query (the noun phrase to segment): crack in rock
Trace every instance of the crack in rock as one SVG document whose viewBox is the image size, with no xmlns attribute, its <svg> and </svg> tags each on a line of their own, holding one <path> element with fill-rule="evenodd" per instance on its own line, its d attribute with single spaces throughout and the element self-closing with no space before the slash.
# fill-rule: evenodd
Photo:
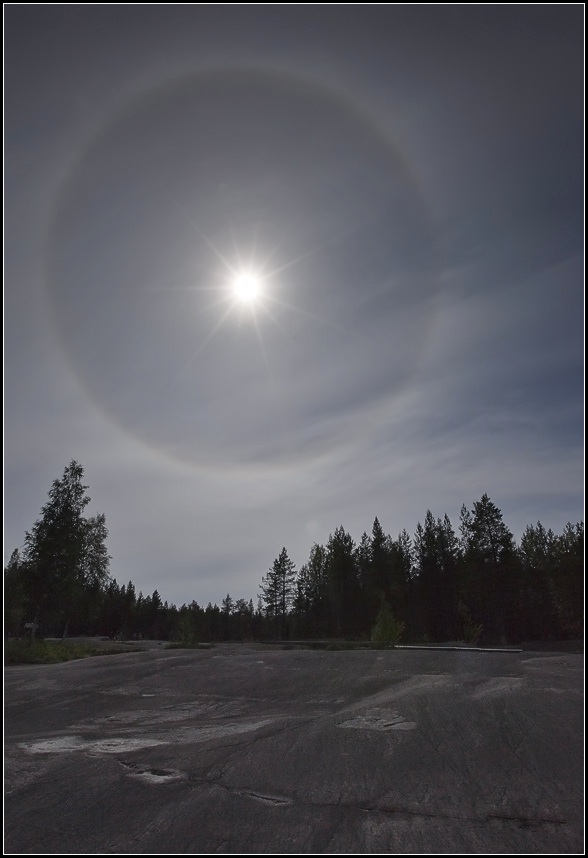
<svg viewBox="0 0 588 858">
<path fill-rule="evenodd" d="M 245 790 L 235 790 L 236 794 L 237 794 L 252 798 L 259 801 L 273 805 L 293 805 L 293 800 L 289 798 L 280 796 L 268 795 Z"/>
<path fill-rule="evenodd" d="M 542 825 L 562 825 L 566 824 L 566 820 L 560 818 L 540 817 L 529 817 L 505 814 L 492 813 L 485 817 L 489 820 L 493 819 L 501 821 L 512 822 L 517 822 L 522 828 L 533 827 L 538 827 Z"/>
</svg>

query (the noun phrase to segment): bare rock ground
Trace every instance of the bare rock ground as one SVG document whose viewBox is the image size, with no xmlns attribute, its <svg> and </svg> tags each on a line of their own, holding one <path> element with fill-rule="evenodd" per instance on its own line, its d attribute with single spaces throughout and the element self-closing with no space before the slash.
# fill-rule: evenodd
<svg viewBox="0 0 588 858">
<path fill-rule="evenodd" d="M 486 652 L 414 650 L 329 652 L 226 644 L 203 650 L 167 650 L 159 645 L 132 653 L 43 666 L 8 667 L 5 671 L 5 847 L 6 853 L 387 853 L 583 853 L 583 656 L 575 653 Z"/>
</svg>

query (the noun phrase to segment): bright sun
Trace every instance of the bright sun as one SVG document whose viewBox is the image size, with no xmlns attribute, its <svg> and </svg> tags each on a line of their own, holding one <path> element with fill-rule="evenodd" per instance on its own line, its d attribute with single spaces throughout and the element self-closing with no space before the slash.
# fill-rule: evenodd
<svg viewBox="0 0 588 858">
<path fill-rule="evenodd" d="M 232 281 L 232 289 L 236 298 L 241 304 L 248 305 L 255 305 L 261 294 L 261 279 L 259 275 L 251 271 L 242 271 L 236 273 Z"/>
</svg>

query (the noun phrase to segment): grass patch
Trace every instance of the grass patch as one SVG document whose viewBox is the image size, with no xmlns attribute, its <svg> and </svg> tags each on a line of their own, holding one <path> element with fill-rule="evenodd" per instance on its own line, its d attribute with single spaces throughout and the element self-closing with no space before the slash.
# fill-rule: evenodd
<svg viewBox="0 0 588 858">
<path fill-rule="evenodd" d="M 6 640 L 4 648 L 4 661 L 6 665 L 23 664 L 50 664 L 100 655 L 110 655 L 138 651 L 138 649 L 125 646 L 112 646 L 105 647 L 91 645 L 73 644 L 56 641 L 50 641 L 29 639 Z"/>
</svg>

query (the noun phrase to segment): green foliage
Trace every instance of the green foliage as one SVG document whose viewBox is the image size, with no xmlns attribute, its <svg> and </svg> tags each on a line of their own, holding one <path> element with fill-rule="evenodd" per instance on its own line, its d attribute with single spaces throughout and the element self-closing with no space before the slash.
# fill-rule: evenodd
<svg viewBox="0 0 588 858">
<path fill-rule="evenodd" d="M 280 635 L 283 640 L 286 636 L 286 620 L 288 611 L 293 601 L 295 590 L 295 564 L 289 559 L 285 546 L 270 568 L 268 575 L 262 579 L 261 590 L 261 597 L 266 610 L 266 614 L 274 623 L 276 640 Z"/>
<path fill-rule="evenodd" d="M 473 618 L 473 625 L 482 625 L 485 640 L 497 642 L 514 637 L 520 624 L 518 597 L 520 586 L 520 563 L 512 533 L 504 523 L 500 510 L 485 493 L 479 501 L 475 502 L 470 512 L 463 506 L 461 520 L 461 599 L 467 606 Z"/>
<path fill-rule="evenodd" d="M 5 634 L 16 635 L 20 633 L 26 620 L 26 609 L 25 594 L 23 584 L 22 566 L 19 551 L 14 550 L 5 569 L 4 578 L 4 628 Z"/>
<path fill-rule="evenodd" d="M 137 651 L 129 646 L 119 647 L 114 646 L 104 647 L 90 645 L 72 644 L 63 642 L 34 639 L 17 639 L 5 641 L 4 658 L 6 665 L 23 664 L 50 664 L 102 655 L 112 655 Z"/>
<path fill-rule="evenodd" d="M 327 594 L 330 611 L 331 631 L 337 636 L 352 637 L 360 631 L 360 623 L 361 617 L 358 611 L 358 607 L 361 603 L 361 590 L 355 543 L 351 535 L 340 525 L 329 537 L 326 550 Z"/>
<path fill-rule="evenodd" d="M 327 632 L 328 622 L 328 599 L 327 556 L 325 547 L 315 543 L 311 549 L 308 562 L 300 568 L 296 581 L 295 593 L 293 603 L 296 637 L 322 637 Z"/>
<path fill-rule="evenodd" d="M 393 648 L 399 643 L 405 630 L 405 624 L 395 618 L 387 602 L 383 600 L 373 628 L 371 634 L 371 642 L 378 647 Z"/>
<path fill-rule="evenodd" d="M 375 518 L 371 534 L 364 533 L 358 546 L 341 525 L 324 546 L 315 544 L 298 575 L 284 548 L 262 581 L 257 611 L 252 600 L 224 598 L 221 606 L 200 607 L 195 601 L 178 609 L 162 600 L 157 590 L 150 596 L 137 595 L 131 580 L 123 587 L 109 577 L 105 516 L 84 517 L 88 499 L 81 466 L 72 460 L 60 480 L 54 481 L 41 515 L 26 538 L 22 552 L 14 551 L 4 572 L 5 634 L 17 636 L 37 622 L 38 634 L 101 635 L 123 639 L 153 638 L 188 647 L 203 646 L 202 641 L 258 640 L 272 636 L 283 641 L 308 641 L 307 645 L 340 649 L 369 645 L 368 638 L 377 646 L 394 646 L 402 635 L 411 642 L 465 639 L 468 643 L 513 642 L 583 637 L 584 551 L 583 524 L 568 524 L 560 536 L 544 529 L 540 523 L 525 530 L 518 548 L 499 511 L 486 494 L 469 509 L 462 507 L 460 540 L 456 536 L 448 517 L 436 518 L 428 510 L 422 526 L 419 522 L 413 541 L 405 530 L 394 541 Z M 37 654 L 29 639 L 27 652 L 15 659 L 56 661 L 55 644 Z M 72 658 L 70 643 L 63 658 Z"/>
<path fill-rule="evenodd" d="M 513 535 L 504 523 L 501 511 L 490 499 L 485 493 L 480 500 L 474 503 L 472 512 L 463 507 L 461 522 L 462 543 L 464 554 L 487 563 L 491 563 L 494 567 L 498 567 L 500 563 L 511 556 L 515 550 Z"/>
<path fill-rule="evenodd" d="M 463 602 L 459 602 L 458 609 L 459 618 L 461 623 L 463 640 L 467 643 L 473 645 L 478 643 L 483 630 L 482 624 L 477 624 L 473 622 L 469 609 Z"/>
<path fill-rule="evenodd" d="M 55 628 L 59 625 L 67 627 L 71 620 L 81 620 L 82 605 L 88 610 L 87 597 L 89 591 L 97 594 L 108 577 L 109 557 L 104 544 L 108 534 L 103 514 L 86 519 L 83 513 L 90 499 L 86 494 L 87 486 L 82 484 L 83 468 L 73 460 L 65 469 L 62 478 L 54 481 L 49 492 L 49 501 L 42 507 L 41 516 L 26 535 L 21 567 L 23 592 L 29 621 L 36 620 L 42 626 Z"/>
<path fill-rule="evenodd" d="M 196 647 L 201 639 L 202 611 L 196 602 L 192 602 L 189 607 L 183 606 L 180 612 L 176 631 L 177 639 L 173 644 L 174 646 L 190 648 Z"/>
<path fill-rule="evenodd" d="M 435 641 L 454 639 L 458 634 L 459 622 L 457 608 L 457 572 L 458 552 L 457 541 L 450 521 L 447 516 L 435 519 L 428 509 L 423 526 L 419 521 L 416 530 L 414 544 L 414 584 L 418 598 L 422 630 L 420 637 Z"/>
<path fill-rule="evenodd" d="M 584 523 L 569 524 L 565 526 L 563 533 L 554 540 L 553 551 L 554 558 L 553 571 L 549 580 L 549 588 L 558 619 L 558 624 L 566 636 L 572 638 L 583 638 L 584 628 Z"/>
</svg>

